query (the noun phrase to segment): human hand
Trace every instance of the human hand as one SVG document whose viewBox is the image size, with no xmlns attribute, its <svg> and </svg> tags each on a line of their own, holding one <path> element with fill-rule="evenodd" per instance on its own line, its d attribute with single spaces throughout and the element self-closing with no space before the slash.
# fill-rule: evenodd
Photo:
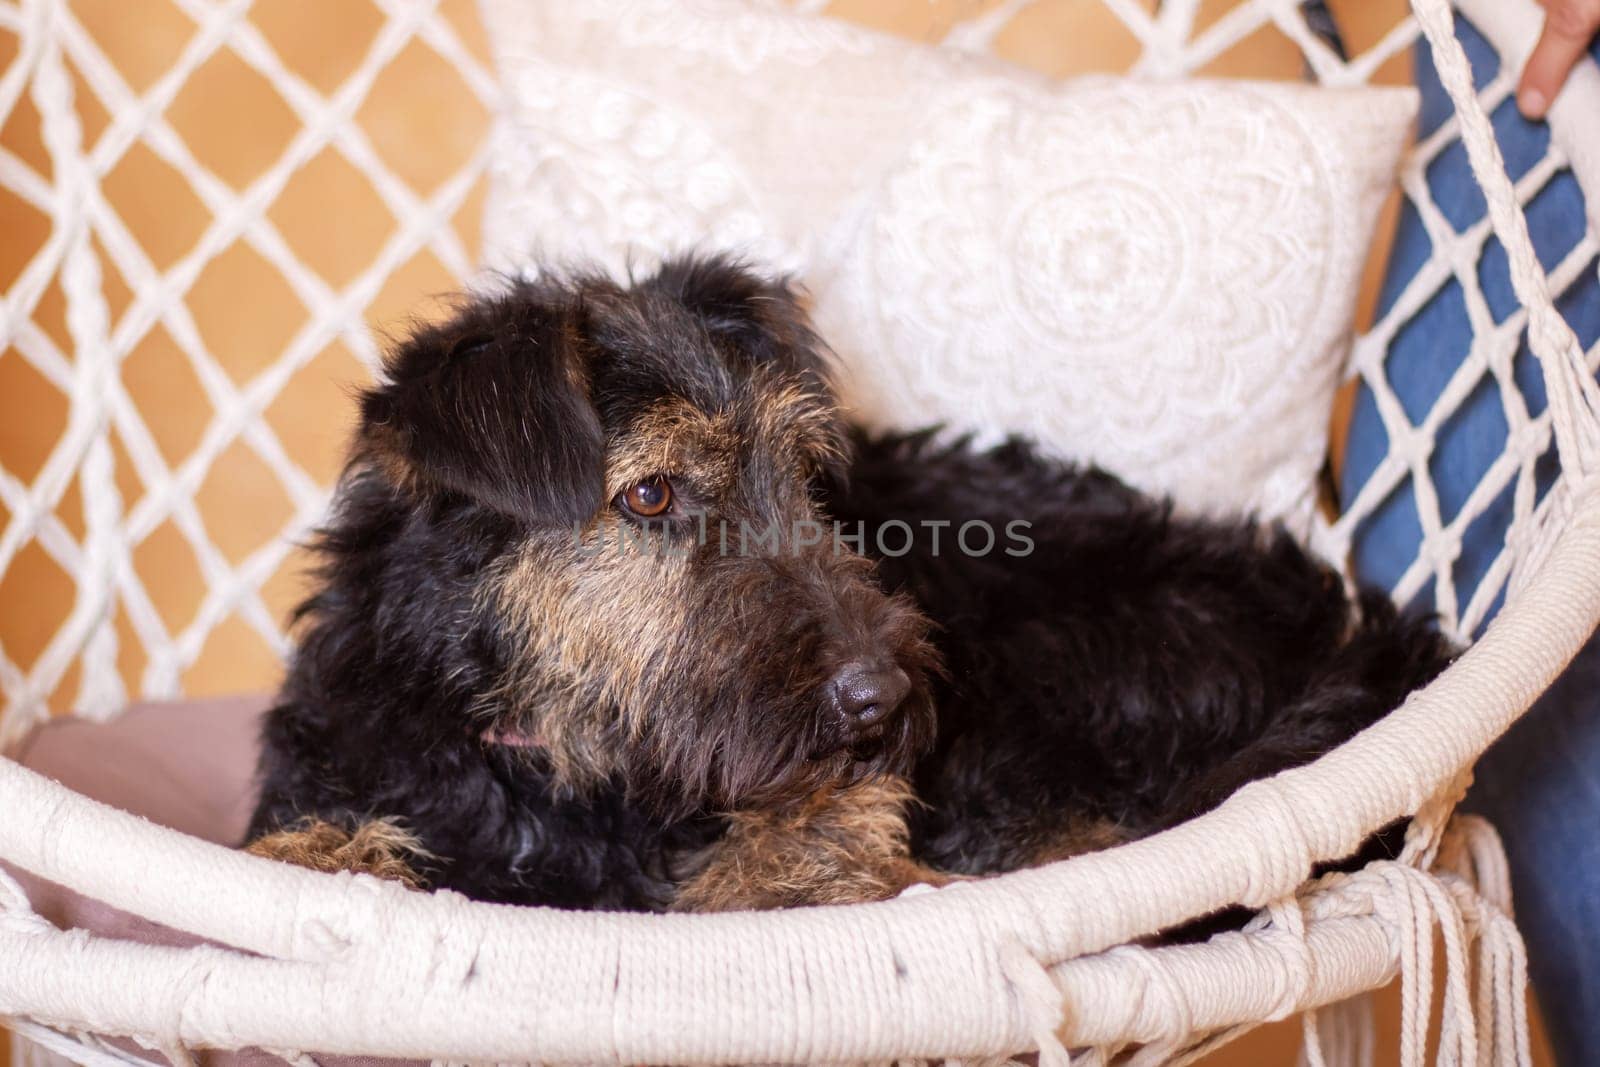
<svg viewBox="0 0 1600 1067">
<path fill-rule="evenodd" d="M 1600 0 L 1540 0 L 1545 9 L 1545 21 L 1540 38 L 1526 65 L 1517 94 L 1518 110 L 1528 119 L 1544 118 L 1550 104 L 1600 29 Z"/>
</svg>

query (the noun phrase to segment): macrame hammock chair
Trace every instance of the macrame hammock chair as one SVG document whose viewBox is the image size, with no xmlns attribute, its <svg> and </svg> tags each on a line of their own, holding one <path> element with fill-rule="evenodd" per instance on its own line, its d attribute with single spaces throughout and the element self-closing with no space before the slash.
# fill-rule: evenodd
<svg viewBox="0 0 1600 1067">
<path fill-rule="evenodd" d="M 493 906 L 344 875 L 318 874 L 232 852 L 91 801 L 10 761 L 0 760 L 0 859 L 86 896 L 209 942 L 194 948 L 152 946 L 57 929 L 34 914 L 18 883 L 0 871 L 0 1014 L 19 1036 L 82 1064 L 193 1060 L 190 1049 L 259 1049 L 442 1060 L 636 1063 L 881 1062 L 927 1058 L 996 1063 L 1035 1049 L 1042 1065 L 1189 1062 L 1261 1022 L 1304 1013 L 1309 1063 L 1360 1061 L 1361 993 L 1402 977 L 1402 1062 L 1426 1057 L 1437 939 L 1443 946 L 1439 1063 L 1528 1063 L 1524 959 L 1498 839 L 1483 821 L 1452 814 L 1475 761 L 1565 667 L 1600 619 L 1600 407 L 1589 357 L 1555 307 L 1521 209 L 1534 190 L 1509 179 L 1486 113 L 1510 94 L 1515 63 L 1477 91 L 1445 0 L 1414 0 L 1414 13 L 1369 51 L 1345 62 L 1316 38 L 1295 2 L 1255 0 L 1238 7 L 1216 33 L 1238 39 L 1271 21 L 1295 40 L 1324 84 L 1357 84 L 1423 34 L 1458 115 L 1419 146 L 1404 174 L 1408 196 L 1427 205 L 1427 162 L 1459 138 L 1485 195 L 1489 216 L 1452 245 L 1436 243 L 1427 269 L 1476 291 L 1474 264 L 1491 231 L 1505 247 L 1521 312 L 1476 339 L 1466 372 L 1417 429 L 1391 418 L 1389 455 L 1332 532 L 1348 548 L 1352 529 L 1407 475 L 1427 506 L 1430 446 L 1475 377 L 1493 374 L 1504 394 L 1510 433 L 1496 476 L 1448 527 L 1425 505 L 1424 542 L 1408 576 L 1413 592 L 1431 575 L 1446 625 L 1470 634 L 1500 588 L 1505 605 L 1456 664 L 1379 724 L 1314 764 L 1248 786 L 1209 815 L 1151 839 L 1032 870 L 871 905 L 708 916 L 597 914 Z M 0 181 L 51 215 L 50 243 L 7 294 L 0 334 L 12 343 L 46 282 L 60 280 L 79 347 L 70 364 L 71 426 L 33 488 L 0 473 L 9 520 L 0 543 L 0 574 L 75 476 L 85 487 L 87 540 L 72 550 L 78 607 L 34 676 L 0 658 L 10 726 L 32 719 L 71 658 L 82 660 L 82 707 L 104 709 L 121 691 L 103 620 L 114 593 L 120 518 L 93 489 L 113 479 L 105 430 L 119 368 L 105 337 L 106 305 L 90 236 L 98 173 L 82 142 L 63 56 L 71 15 L 63 2 L 0 3 L 0 22 L 21 38 L 21 56 L 0 79 L 0 115 L 31 91 L 54 164 L 53 186 L 0 164 Z M 1448 570 L 1466 522 L 1517 478 L 1512 532 L 1473 603 L 1458 610 Z M 1387 344 L 1429 295 L 1406 293 L 1356 346 L 1350 373 L 1366 379 L 1382 411 L 1399 411 L 1382 362 Z M 1482 1 L 1461 6 L 1504 56 L 1526 56 L 1539 25 L 1533 6 Z M 1260 911 L 1248 928 L 1195 946 L 1141 947 L 1151 933 L 1236 902 Z M 427 40 L 486 98 L 494 80 L 447 37 L 430 5 L 381 4 L 387 17 Z M 1307 882 L 1314 863 L 1349 854 L 1373 830 L 1415 814 L 1402 856 Z M 1204 58 L 1158 35 L 1173 2 L 1157 21 L 1112 2 L 1160 73 L 1186 73 Z M 380 173 L 410 241 L 430 242 L 451 212 Z M 1566 165 L 1600 198 L 1600 139 L 1579 143 L 1558 128 L 1545 162 Z M 1521 401 L 1508 361 L 1524 324 L 1549 400 L 1537 417 Z M 277 88 L 331 139 L 348 116 L 287 80 Z M 213 46 L 233 32 L 234 8 L 187 5 Z M 190 176 L 219 220 L 242 218 L 242 203 L 203 175 Z M 1540 497 L 1530 472 L 1554 435 L 1562 476 Z M 1571 86 L 1589 115 L 1600 114 L 1600 84 L 1588 71 Z M 167 98 L 200 59 L 191 57 L 149 92 Z M 484 165 L 478 156 L 438 196 L 455 196 Z M 152 139 L 163 138 L 157 105 L 142 113 Z M 287 153 L 277 166 L 286 174 L 310 154 Z M 1593 221 L 1581 259 L 1595 253 Z"/>
</svg>

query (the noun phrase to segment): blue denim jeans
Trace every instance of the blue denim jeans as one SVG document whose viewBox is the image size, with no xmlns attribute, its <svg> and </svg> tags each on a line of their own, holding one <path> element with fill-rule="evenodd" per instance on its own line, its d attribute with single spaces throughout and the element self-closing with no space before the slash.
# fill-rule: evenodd
<svg viewBox="0 0 1600 1067">
<path fill-rule="evenodd" d="M 1490 818 L 1502 833 L 1512 871 L 1517 915 L 1528 944 L 1530 969 L 1553 1051 L 1561 1065 L 1600 1065 L 1600 638 L 1598 634 L 1554 687 L 1484 756 L 1466 806 Z M 1396 336 L 1387 358 L 1388 380 L 1414 424 L 1422 420 L 1469 349 L 1471 333 L 1460 285 L 1452 280 Z M 1494 381 L 1486 378 L 1440 432 L 1430 466 L 1444 521 L 1449 523 L 1505 444 L 1507 427 Z M 1356 572 L 1369 582 L 1391 587 L 1414 557 L 1421 533 L 1410 481 L 1401 485 L 1356 533 Z M 1535 246 L 1547 270 L 1566 257 L 1584 233 L 1583 195 L 1571 173 L 1562 173 L 1541 190 L 1526 209 Z M 1426 175 L 1433 198 L 1452 225 L 1461 231 L 1483 217 L 1486 208 L 1459 141 L 1432 162 Z M 1465 605 L 1501 546 L 1511 517 L 1512 485 L 1468 528 L 1453 575 L 1460 603 Z M 1340 491 L 1348 504 L 1387 451 L 1387 437 L 1371 395 L 1363 389 L 1353 414 Z M 1432 248 L 1424 228 L 1409 201 L 1404 209 L 1380 298 L 1380 310 L 1394 302 Z M 1509 99 L 1492 116 L 1498 140 L 1514 179 L 1544 156 L 1549 128 L 1523 121 Z M 1600 282 L 1592 261 L 1558 304 L 1588 350 L 1600 336 Z M 1492 238 L 1478 266 L 1480 284 L 1497 322 L 1516 309 L 1503 248 Z M 1452 113 L 1424 42 L 1417 54 L 1418 84 L 1423 97 L 1419 136 L 1426 137 Z M 1500 62 L 1492 46 L 1462 20 L 1458 29 L 1480 87 L 1495 75 Z M 1532 414 L 1545 407 L 1542 379 L 1524 340 L 1513 367 Z M 1541 492 L 1557 469 L 1554 445 L 1537 467 Z M 1417 599 L 1430 604 L 1435 590 L 1430 582 Z M 1591 53 L 1600 62 L 1600 41 Z"/>
</svg>

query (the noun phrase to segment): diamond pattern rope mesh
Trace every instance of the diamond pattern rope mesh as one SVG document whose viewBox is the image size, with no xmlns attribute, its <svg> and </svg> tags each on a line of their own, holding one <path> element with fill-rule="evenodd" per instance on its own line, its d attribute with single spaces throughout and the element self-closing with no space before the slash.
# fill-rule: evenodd
<svg viewBox="0 0 1600 1067">
<path fill-rule="evenodd" d="M 487 128 L 497 93 L 476 13 L 466 0 L 177 0 L 128 6 L 109 0 L 0 0 L 0 286 L 0 696 L 0 745 L 52 709 L 108 716 L 130 697 L 270 686 L 270 665 L 290 647 L 284 624 L 303 560 L 295 545 L 319 519 L 335 469 L 345 405 L 332 382 L 356 382 L 375 365 L 382 339 L 420 299 L 472 277 Z M 1471 634 L 1500 596 L 1543 511 L 1562 508 L 1562 492 L 1539 492 L 1538 461 L 1552 446 L 1549 411 L 1530 408 L 1515 367 L 1526 314 L 1492 315 L 1477 275 L 1490 235 L 1484 218 L 1458 229 L 1429 192 L 1429 164 L 1460 145 L 1453 116 L 1417 145 L 1402 182 L 1432 241 L 1430 258 L 1355 346 L 1349 373 L 1369 385 L 1391 446 L 1386 457 L 1328 534 L 1335 552 L 1402 486 L 1413 492 L 1423 546 L 1394 586 L 1401 601 L 1431 594 L 1449 627 Z M 1091 16 L 1109 24 L 1125 47 L 1090 58 L 1158 78 L 1203 73 L 1296 77 L 1306 70 L 1328 85 L 1403 81 L 1418 28 L 1399 3 L 1331 3 L 1353 53 L 1343 59 L 1296 0 L 1104 0 L 1102 11 L 1066 0 L 917 0 L 913 4 L 794 0 L 790 3 L 1062 73 L 1073 27 Z M 1408 415 L 1385 376 L 1391 342 L 1444 291 L 1458 286 L 1476 336 L 1472 354 L 1428 412 Z M 1462 507 L 1446 519 L 1429 473 L 1429 445 L 1485 382 L 1498 394 L 1509 442 Z M 1486 577 L 1467 593 L 1452 570 L 1463 533 L 1509 487 L 1514 496 L 1513 529 Z M 1588 232 L 1547 272 L 1554 293 L 1595 272 L 1596 234 Z M 1515 183 L 1526 206 L 1567 166 L 1554 144 Z M 1498 72 L 1478 87 L 1483 107 L 1493 115 L 1513 91 L 1510 73 Z M 129 19 L 139 19 L 138 48 L 128 44 Z"/>
</svg>

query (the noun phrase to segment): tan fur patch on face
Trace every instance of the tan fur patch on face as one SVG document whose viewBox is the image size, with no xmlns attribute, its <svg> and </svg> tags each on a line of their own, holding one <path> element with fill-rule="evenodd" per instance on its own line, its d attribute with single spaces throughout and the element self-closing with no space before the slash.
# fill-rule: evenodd
<svg viewBox="0 0 1600 1067">
<path fill-rule="evenodd" d="M 738 439 L 731 412 L 706 413 L 683 399 L 669 399 L 654 406 L 633 422 L 626 433 L 609 450 L 606 461 L 605 482 L 609 499 L 632 485 L 656 475 L 692 474 L 696 484 L 713 493 L 726 493 L 736 472 Z"/>
<path fill-rule="evenodd" d="M 729 829 L 705 869 L 681 886 L 671 908 L 680 911 L 760 910 L 807 905 L 857 903 L 890 898 L 916 882 L 942 884 L 950 879 L 914 862 L 909 855 L 905 810 L 913 800 L 913 790 L 904 779 L 890 776 L 866 781 L 851 786 L 825 788 L 800 802 L 773 810 L 742 812 L 731 816 Z"/>
<path fill-rule="evenodd" d="M 639 742 L 653 707 L 647 680 L 657 673 L 694 669 L 685 652 L 687 591 L 692 578 L 688 559 L 625 539 L 647 536 L 615 514 L 606 513 L 584 532 L 582 544 L 594 554 L 584 554 L 572 530 L 528 542 L 492 586 L 499 608 L 527 643 L 525 661 L 539 664 L 534 677 L 513 669 L 502 693 L 524 717 L 524 729 L 537 736 L 558 781 L 571 786 L 593 784 L 615 772 L 618 745 Z"/>
<path fill-rule="evenodd" d="M 837 410 L 832 403 L 821 399 L 814 390 L 795 380 L 775 380 L 756 393 L 753 437 L 776 454 L 792 455 L 802 459 L 804 466 L 842 459 L 842 444 L 837 433 Z"/>
</svg>

